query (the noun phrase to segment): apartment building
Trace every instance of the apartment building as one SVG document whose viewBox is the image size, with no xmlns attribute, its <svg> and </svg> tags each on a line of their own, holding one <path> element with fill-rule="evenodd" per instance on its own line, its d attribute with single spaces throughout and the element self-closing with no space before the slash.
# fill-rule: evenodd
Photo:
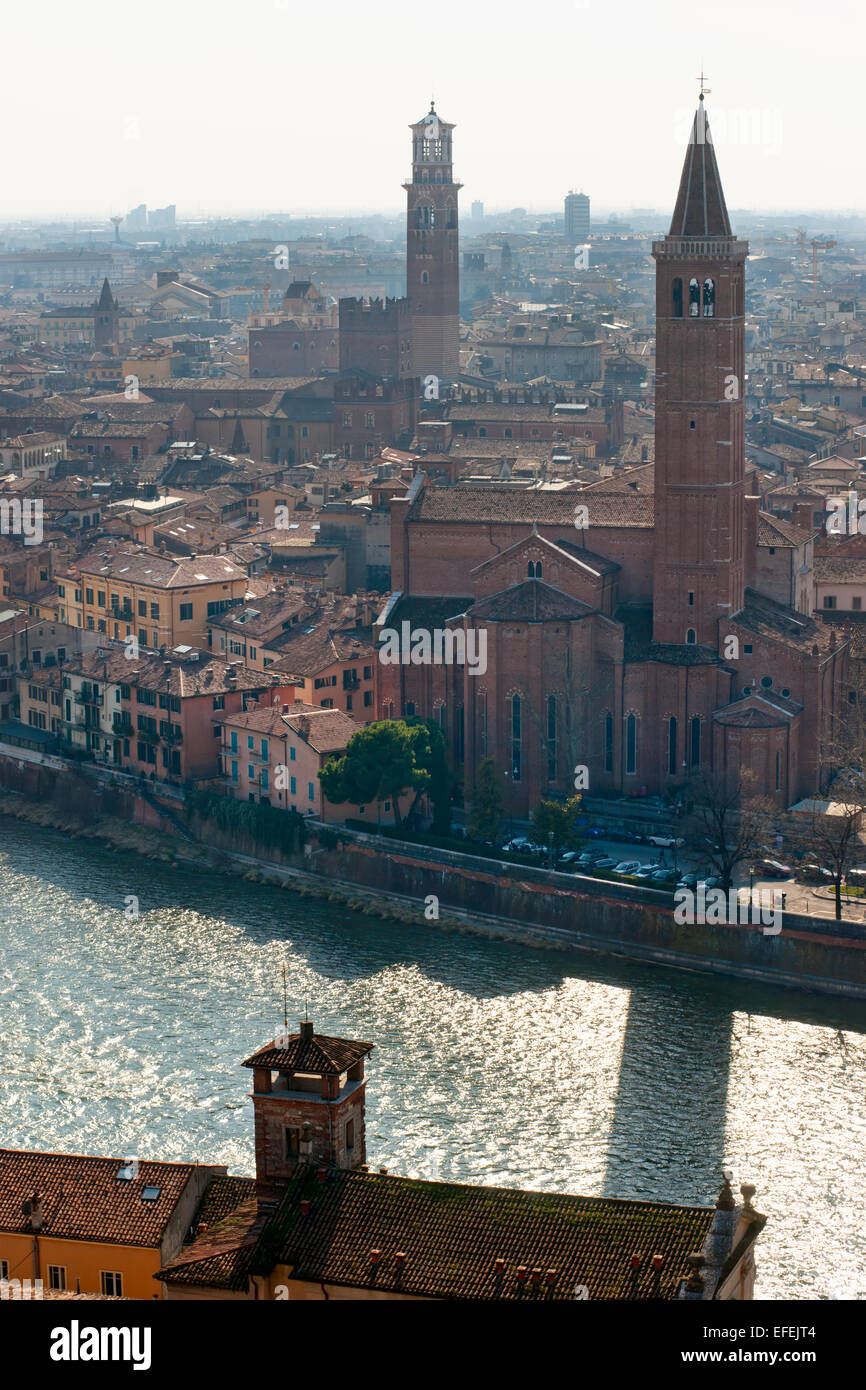
<svg viewBox="0 0 866 1390">
<path fill-rule="evenodd" d="M 246 596 L 248 580 L 245 571 L 222 555 L 174 558 L 140 550 L 113 549 L 74 563 L 57 576 L 61 621 L 99 632 L 119 642 L 133 637 L 142 648 L 174 647 L 180 644 L 207 646 L 208 621 Z"/>
</svg>

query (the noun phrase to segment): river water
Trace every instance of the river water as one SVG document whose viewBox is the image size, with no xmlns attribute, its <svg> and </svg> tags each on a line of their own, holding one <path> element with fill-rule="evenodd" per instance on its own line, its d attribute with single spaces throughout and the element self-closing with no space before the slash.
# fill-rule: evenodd
<svg viewBox="0 0 866 1390">
<path fill-rule="evenodd" d="M 282 1029 L 282 962 L 287 966 L 291 1027 L 307 1006 L 318 1031 L 376 1043 L 368 1068 L 367 1161 L 398 1173 L 549 1190 L 701 1203 L 715 1200 L 724 1166 L 758 1188 L 755 1205 L 770 1218 L 757 1247 L 757 1296 L 768 1298 L 866 1298 L 866 1007 L 694 975 L 384 922 L 274 888 L 156 865 L 0 816 L 0 1146 L 223 1163 L 238 1174 L 254 1172 L 250 1074 L 239 1063 Z M 130 894 L 140 900 L 137 919 L 124 911 Z"/>
</svg>

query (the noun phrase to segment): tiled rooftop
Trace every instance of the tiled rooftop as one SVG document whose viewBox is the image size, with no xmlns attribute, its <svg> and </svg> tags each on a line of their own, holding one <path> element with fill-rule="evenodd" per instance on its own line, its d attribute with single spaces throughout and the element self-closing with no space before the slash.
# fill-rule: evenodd
<svg viewBox="0 0 866 1390">
<path fill-rule="evenodd" d="M 713 1209 L 414 1180 L 388 1175 L 329 1169 L 322 1183 L 315 1168 L 301 1167 L 289 1182 L 278 1212 L 262 1233 L 249 1272 L 269 1275 L 276 1263 L 291 1266 L 294 1278 L 424 1297 L 519 1301 L 527 1299 L 573 1301 L 577 1285 L 586 1285 L 590 1300 L 672 1298 L 687 1270 L 687 1256 L 701 1248 L 714 1215 Z M 651 1264 L 656 1255 L 662 1256 L 658 1278 Z M 639 1258 L 635 1277 L 631 1258 Z"/>
<path fill-rule="evenodd" d="M 22 1213 L 22 1204 L 38 1192 L 43 1202 L 42 1236 L 151 1247 L 159 1245 L 168 1222 L 197 1165 L 140 1161 L 137 1177 L 127 1180 L 118 1178 L 124 1159 L 0 1149 L 0 1230 L 29 1234 L 29 1218 Z M 151 1201 L 142 1194 L 148 1189 L 159 1194 Z"/>
</svg>

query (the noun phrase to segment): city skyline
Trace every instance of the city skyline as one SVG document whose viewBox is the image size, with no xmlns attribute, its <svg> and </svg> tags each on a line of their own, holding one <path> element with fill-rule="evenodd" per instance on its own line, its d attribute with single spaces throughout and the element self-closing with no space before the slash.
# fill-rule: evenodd
<svg viewBox="0 0 866 1390">
<path fill-rule="evenodd" d="M 706 18 L 680 0 L 625 8 L 631 42 L 622 46 L 623 10 L 606 11 L 593 0 L 545 1 L 534 28 L 518 36 L 512 22 L 491 28 L 487 11 L 467 13 L 447 0 L 434 27 L 387 1 L 380 21 L 381 66 L 358 60 L 369 48 L 365 17 L 340 0 L 321 62 L 292 64 L 292 55 L 324 43 L 318 24 L 280 0 L 255 0 L 240 20 L 224 0 L 203 9 L 195 3 L 178 12 L 159 0 L 117 64 L 109 42 L 93 43 L 103 17 L 109 36 L 111 15 L 103 0 L 89 0 L 93 32 L 51 0 L 38 17 L 54 36 L 50 51 L 40 56 L 40 98 L 34 103 L 25 63 L 6 79 L 10 106 L 27 114 L 4 152 L 7 178 L 2 221 L 64 217 L 109 218 L 144 202 L 154 206 L 177 202 L 180 219 L 283 208 L 295 215 L 343 216 L 397 213 L 409 159 L 409 123 L 421 118 L 432 94 L 443 118 L 456 123 L 455 171 L 468 193 L 491 209 L 559 210 L 569 188 L 584 188 L 599 209 L 662 208 L 679 168 L 682 144 L 705 70 L 714 138 L 731 206 L 773 212 L 795 208 L 863 210 L 850 178 L 858 120 L 855 85 L 818 77 L 818 100 L 803 101 L 803 82 L 835 62 L 838 26 L 857 17 L 851 0 L 831 0 L 823 15 L 837 23 L 809 29 L 809 69 L 804 70 L 803 35 L 812 13 L 802 0 L 780 9 L 733 6 Z M 551 80 L 552 40 L 578 50 L 577 77 L 561 84 Z M 28 52 L 39 35 L 23 10 L 9 19 L 10 51 Z M 69 104 L 69 66 L 92 71 L 93 101 Z M 90 152 L 82 162 L 56 158 L 60 130 L 64 144 Z M 229 32 L 233 67 L 221 83 Z M 505 79 L 519 51 L 521 68 L 514 80 Z M 274 70 L 272 53 L 286 55 Z"/>
</svg>

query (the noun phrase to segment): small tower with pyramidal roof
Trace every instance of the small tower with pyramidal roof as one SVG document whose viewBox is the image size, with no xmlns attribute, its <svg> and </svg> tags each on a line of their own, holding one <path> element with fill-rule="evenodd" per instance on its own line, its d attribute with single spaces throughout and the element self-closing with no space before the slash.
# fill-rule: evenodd
<svg viewBox="0 0 866 1390">
<path fill-rule="evenodd" d="M 298 1033 L 276 1038 L 242 1063 L 254 1072 L 252 1097 L 254 1108 L 257 1195 L 261 1204 L 276 1202 L 285 1184 L 301 1163 L 319 1163 L 350 1170 L 365 1163 L 365 1061 L 375 1044 L 316 1034 L 311 1021 L 302 1021 Z"/>
<path fill-rule="evenodd" d="M 100 296 L 93 309 L 95 346 L 97 350 L 119 344 L 119 305 L 112 293 L 109 280 L 105 277 Z"/>
</svg>

